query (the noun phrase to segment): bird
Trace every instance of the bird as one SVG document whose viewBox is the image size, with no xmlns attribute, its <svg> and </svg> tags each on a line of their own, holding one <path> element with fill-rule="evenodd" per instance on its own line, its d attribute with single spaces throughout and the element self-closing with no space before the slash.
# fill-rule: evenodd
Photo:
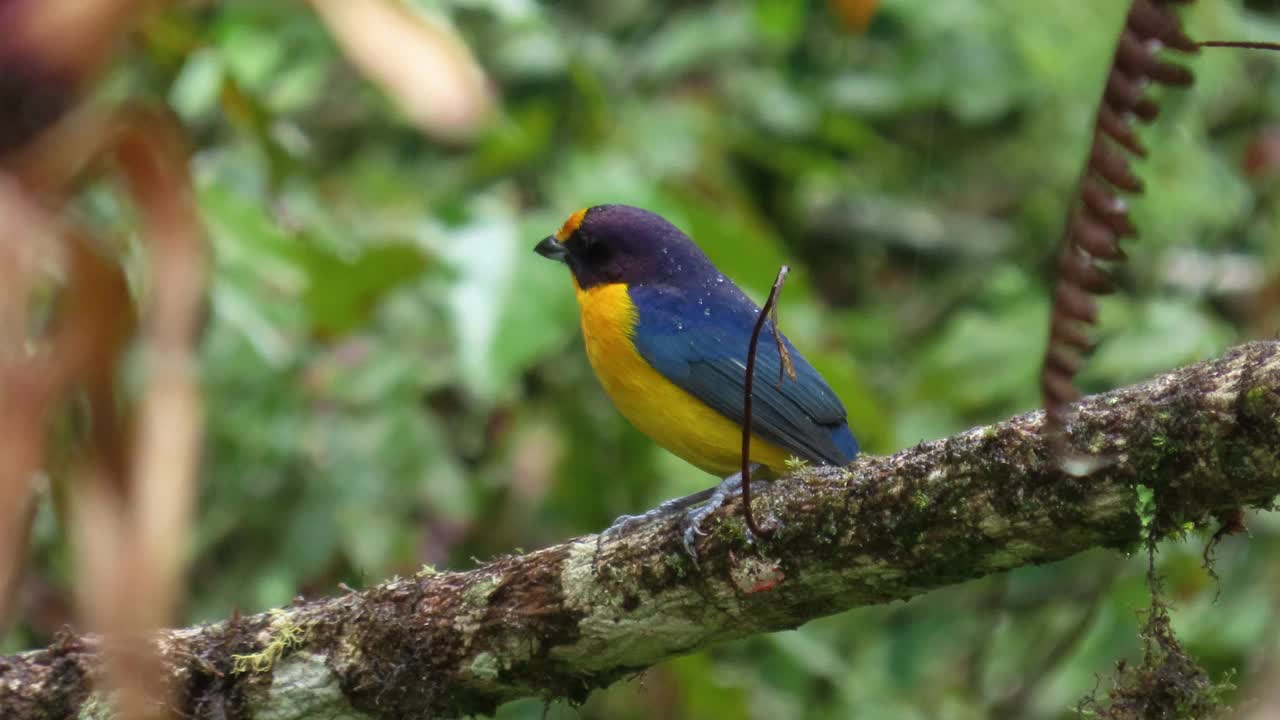
<svg viewBox="0 0 1280 720">
<path fill-rule="evenodd" d="M 575 291 L 587 358 L 603 390 L 623 416 L 660 446 L 698 468 L 724 479 L 709 496 L 706 492 L 665 503 L 641 518 L 710 501 L 685 517 L 684 545 L 695 558 L 694 543 L 702 519 L 740 488 L 744 388 L 749 340 L 760 309 L 734 282 L 721 273 L 689 236 L 658 214 L 632 205 L 595 205 L 572 213 L 556 232 L 535 244 L 535 253 L 568 265 Z M 859 454 L 859 446 L 849 427 L 845 407 L 824 379 L 779 331 L 777 341 L 759 341 L 755 362 L 749 462 L 764 477 L 777 477 L 794 458 L 816 465 L 847 465 Z M 795 374 L 785 376 L 779 344 L 785 347 Z M 611 529 L 637 517 L 623 516 Z"/>
</svg>

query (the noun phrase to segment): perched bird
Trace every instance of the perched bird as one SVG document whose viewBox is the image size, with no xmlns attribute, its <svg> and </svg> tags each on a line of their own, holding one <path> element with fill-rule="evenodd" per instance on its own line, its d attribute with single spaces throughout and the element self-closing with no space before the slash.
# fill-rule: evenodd
<svg viewBox="0 0 1280 720">
<path fill-rule="evenodd" d="M 690 546 L 699 522 L 731 492 L 741 461 L 745 369 L 750 337 L 760 308 L 718 270 L 686 234 L 655 213 L 626 205 L 600 205 L 576 211 L 555 234 L 536 244 L 535 252 L 567 264 L 572 274 L 589 362 L 608 396 L 630 422 L 664 448 L 701 469 L 727 479 L 711 506 L 686 518 L 686 546 Z M 846 465 L 859 453 L 858 445 L 848 426 L 844 406 L 824 380 L 785 337 L 781 338 L 793 365 L 796 378 L 784 377 L 777 345 L 767 333 L 758 343 L 753 386 L 750 462 L 777 475 L 791 456 L 818 465 Z"/>
</svg>

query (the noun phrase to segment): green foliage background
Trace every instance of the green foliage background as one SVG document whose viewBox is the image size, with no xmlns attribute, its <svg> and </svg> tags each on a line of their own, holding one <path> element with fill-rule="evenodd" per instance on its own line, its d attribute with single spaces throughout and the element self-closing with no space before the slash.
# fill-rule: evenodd
<svg viewBox="0 0 1280 720">
<path fill-rule="evenodd" d="M 187 618 L 207 621 L 413 572 L 424 563 L 453 568 L 603 528 L 612 518 L 713 483 L 628 427 L 601 393 L 584 358 L 568 274 L 529 250 L 576 208 L 607 201 L 657 210 L 690 233 L 725 272 L 760 298 L 782 261 L 795 267 L 780 311 L 785 330 L 842 395 L 864 449 L 881 454 L 1038 406 L 1037 370 L 1046 331 L 1049 268 L 1124 4 L 1105 0 L 887 0 L 865 35 L 842 31 L 824 5 L 787 1 L 536 3 L 531 0 L 420 0 L 419 5 L 452 18 L 502 93 L 500 120 L 471 147 L 444 147 L 425 140 L 349 67 L 304 4 L 228 1 L 173 10 L 154 19 L 102 90 L 105 98 L 142 95 L 170 103 L 191 130 L 200 206 L 216 256 L 203 356 L 209 430 Z M 1145 560 L 1095 551 L 1067 562 L 986 579 L 893 606 L 864 609 L 667 663 L 550 717 L 619 718 L 1064 718 L 1119 658 L 1136 658 Z M 1194 61 L 1198 85 L 1168 97 L 1161 121 L 1144 135 L 1153 156 L 1139 167 L 1151 192 L 1133 205 L 1141 230 L 1119 294 L 1104 304 L 1101 345 L 1082 382 L 1093 391 L 1135 381 L 1276 330 L 1274 308 L 1257 287 L 1277 281 L 1280 212 L 1275 181 L 1242 173 L 1244 151 L 1280 114 L 1280 75 L 1276 57 L 1217 49 Z M 1236 667 L 1244 677 L 1275 647 L 1280 521 L 1251 515 L 1252 539 L 1229 539 L 1218 551 L 1219 586 L 1200 567 L 1203 536 L 1163 544 L 1160 557 L 1182 639 L 1216 677 Z M 1275 4 L 1200 1 L 1188 16 L 1196 37 L 1280 40 Z M 51 597 L 63 597 L 74 573 L 52 511 L 39 516 L 36 572 Z M 92 190 L 82 210 L 103 225 L 129 226 L 108 192 Z M 30 621 L 6 642 L 9 649 L 46 642 L 57 623 Z M 505 706 L 501 718 L 541 718 L 544 704 L 533 700 Z"/>
</svg>

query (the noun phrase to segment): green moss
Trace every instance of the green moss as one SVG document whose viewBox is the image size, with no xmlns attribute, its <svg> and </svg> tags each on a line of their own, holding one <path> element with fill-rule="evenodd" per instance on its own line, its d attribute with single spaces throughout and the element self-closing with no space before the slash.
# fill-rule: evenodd
<svg viewBox="0 0 1280 720">
<path fill-rule="evenodd" d="M 1247 414 L 1257 417 L 1266 415 L 1267 397 L 1270 392 L 1269 388 L 1263 387 L 1256 387 L 1247 391 L 1244 396 L 1244 409 Z"/>
<path fill-rule="evenodd" d="M 1156 509 L 1155 494 L 1153 489 L 1139 483 L 1135 488 L 1136 494 L 1135 511 L 1138 516 L 1144 538 L 1149 541 L 1154 541 L 1150 536 L 1156 517 Z"/>
<path fill-rule="evenodd" d="M 77 720 L 109 720 L 116 717 L 115 708 L 111 702 L 103 700 L 98 694 L 93 694 L 80 706 Z"/>
<path fill-rule="evenodd" d="M 269 672 L 277 661 L 288 651 L 301 645 L 306 640 L 309 633 L 307 629 L 296 624 L 288 612 L 281 609 L 274 609 L 269 612 L 274 618 L 268 628 L 269 638 L 262 650 L 256 653 L 231 655 L 233 663 L 232 670 L 233 674 Z"/>
<path fill-rule="evenodd" d="M 1152 605 L 1141 634 L 1144 642 L 1144 653 L 1140 663 L 1124 664 L 1114 679 L 1114 685 L 1104 703 L 1090 695 L 1077 708 L 1081 716 L 1111 720 L 1136 720 L 1148 718 L 1205 718 L 1222 717 L 1227 710 L 1224 701 L 1235 688 L 1230 673 L 1215 682 L 1181 646 L 1172 632 L 1167 607 L 1162 598 L 1159 583 L 1152 583 Z"/>
<path fill-rule="evenodd" d="M 463 592 L 463 598 L 465 602 L 471 605 L 482 605 L 487 603 L 489 598 L 493 593 L 502 584 L 502 578 L 498 575 L 489 575 L 467 586 Z"/>
<path fill-rule="evenodd" d="M 490 681 L 494 681 L 498 679 L 500 671 L 500 666 L 498 660 L 492 653 L 486 652 L 482 652 L 475 656 L 470 665 L 470 672 L 475 676 L 482 679 Z"/>
<path fill-rule="evenodd" d="M 726 543 L 742 543 L 746 542 L 745 526 L 743 522 L 735 521 L 723 521 L 718 523 L 715 533 L 717 537 Z M 755 511 L 754 502 L 753 504 L 753 512 Z"/>
<path fill-rule="evenodd" d="M 825 544 L 836 544 L 839 540 L 839 528 L 833 514 L 828 514 L 821 526 L 820 531 L 819 541 Z"/>
<path fill-rule="evenodd" d="M 681 555 L 674 553 L 666 553 L 663 558 L 663 562 L 670 571 L 674 574 L 676 578 L 684 578 L 687 572 L 686 566 L 689 561 Z"/>
<path fill-rule="evenodd" d="M 930 503 L 930 498 L 923 490 L 917 489 L 912 496 L 913 504 L 919 509 L 924 509 L 928 507 Z"/>
<path fill-rule="evenodd" d="M 788 472 L 793 473 L 798 472 L 808 467 L 809 463 L 803 459 L 795 456 L 788 456 L 783 463 Z"/>
</svg>

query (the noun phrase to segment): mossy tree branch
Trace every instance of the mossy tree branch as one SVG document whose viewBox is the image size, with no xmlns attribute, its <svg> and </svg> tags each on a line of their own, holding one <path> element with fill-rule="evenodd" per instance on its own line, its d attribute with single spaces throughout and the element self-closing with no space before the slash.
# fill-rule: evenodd
<svg viewBox="0 0 1280 720">
<path fill-rule="evenodd" d="M 1073 449 L 1102 460 L 1093 473 L 1077 478 L 1050 468 L 1038 412 L 882 457 L 864 457 L 846 470 L 811 470 L 777 480 L 752 506 L 778 528 L 767 542 L 753 547 L 743 538 L 740 509 L 733 503 L 709 517 L 697 567 L 681 552 L 677 523 L 661 519 L 604 540 L 593 535 L 524 555 L 503 558 L 468 572 L 426 572 L 355 593 L 211 625 L 166 632 L 158 641 L 181 716 L 208 718 L 395 718 L 483 713 L 506 700 L 527 696 L 582 698 L 591 691 L 673 656 L 749 635 L 789 628 L 832 612 L 909 597 L 942 586 L 1025 565 L 1055 561 L 1095 546 L 1130 547 L 1141 538 L 1134 490 L 1139 483 L 1155 490 L 1155 530 L 1165 534 L 1233 507 L 1268 506 L 1280 491 L 1280 342 L 1244 345 L 1221 358 L 1081 402 L 1068 439 Z M 0 659 L 0 718 L 27 720 L 108 714 L 93 688 L 98 640 L 67 636 L 49 648 Z"/>
</svg>

